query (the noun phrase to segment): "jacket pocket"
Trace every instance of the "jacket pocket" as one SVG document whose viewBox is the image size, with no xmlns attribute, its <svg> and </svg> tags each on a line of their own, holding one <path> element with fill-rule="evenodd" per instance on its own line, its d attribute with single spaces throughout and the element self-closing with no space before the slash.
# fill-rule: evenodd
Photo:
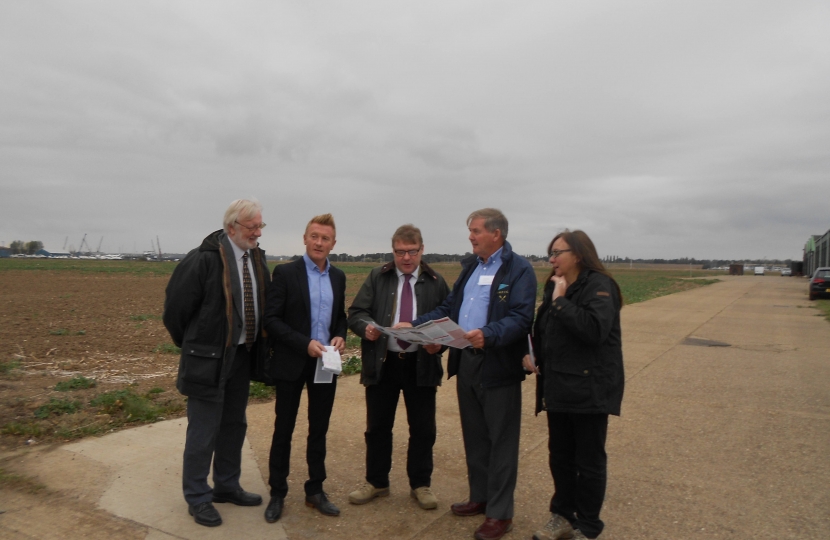
<svg viewBox="0 0 830 540">
<path fill-rule="evenodd" d="M 598 405 L 597 387 L 591 369 L 577 370 L 560 370 L 554 369 L 544 375 L 551 378 L 552 396 L 554 403 L 577 409 L 594 407 Z"/>
<path fill-rule="evenodd" d="M 223 354 L 223 348 L 219 346 L 195 344 L 187 344 L 182 351 L 183 375 L 184 381 L 200 385 L 216 387 L 219 383 Z"/>
</svg>

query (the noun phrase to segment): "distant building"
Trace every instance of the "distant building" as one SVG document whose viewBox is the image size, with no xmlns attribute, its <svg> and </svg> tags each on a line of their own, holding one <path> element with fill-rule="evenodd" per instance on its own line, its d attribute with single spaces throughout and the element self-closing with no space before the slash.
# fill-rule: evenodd
<svg viewBox="0 0 830 540">
<path fill-rule="evenodd" d="M 804 275 L 808 276 L 812 276 L 815 270 L 820 267 L 830 267 L 830 229 L 822 235 L 812 235 L 807 241 L 804 246 L 803 265 Z"/>
<path fill-rule="evenodd" d="M 11 250 L 7 247 L 0 247 L 0 258 L 6 258 L 11 257 Z"/>
<path fill-rule="evenodd" d="M 33 254 L 36 256 L 55 258 L 68 258 L 71 256 L 69 252 L 55 251 L 48 251 L 45 249 L 39 249 Z"/>
</svg>

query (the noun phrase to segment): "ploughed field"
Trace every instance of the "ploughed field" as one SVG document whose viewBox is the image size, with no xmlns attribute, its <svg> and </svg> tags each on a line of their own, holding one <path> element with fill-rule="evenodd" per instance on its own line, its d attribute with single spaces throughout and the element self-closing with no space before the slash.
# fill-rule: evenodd
<svg viewBox="0 0 830 540">
<path fill-rule="evenodd" d="M 179 355 L 161 321 L 165 288 L 176 263 L 80 260 L 0 259 L 0 446 L 7 448 L 46 441 L 70 440 L 89 435 L 101 434 L 133 425 L 183 415 L 186 400 L 174 389 Z M 713 283 L 715 275 L 707 271 L 694 270 L 694 279 L 689 279 L 689 270 L 648 269 L 613 270 L 629 304 Z M 347 273 L 347 307 L 375 263 L 345 263 L 337 265 Z M 344 359 L 353 371 L 359 370 L 359 339 L 350 334 Z M 452 285 L 461 270 L 458 262 L 432 265 Z M 273 393 L 261 385 L 252 385 L 252 400 L 273 399 Z M 542 282 L 550 271 L 549 265 L 536 266 L 541 297 Z"/>
</svg>

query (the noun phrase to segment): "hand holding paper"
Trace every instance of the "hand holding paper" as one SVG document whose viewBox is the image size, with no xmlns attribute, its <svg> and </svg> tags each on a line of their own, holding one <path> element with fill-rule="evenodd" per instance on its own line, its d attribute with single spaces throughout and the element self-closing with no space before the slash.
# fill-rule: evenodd
<svg viewBox="0 0 830 540">
<path fill-rule="evenodd" d="M 465 338 L 465 331 L 447 317 L 430 321 L 413 328 L 410 323 L 398 323 L 393 328 L 376 327 L 375 330 L 401 341 L 423 345 L 433 344 L 458 348 L 465 348 L 471 345 L 470 341 Z"/>
</svg>

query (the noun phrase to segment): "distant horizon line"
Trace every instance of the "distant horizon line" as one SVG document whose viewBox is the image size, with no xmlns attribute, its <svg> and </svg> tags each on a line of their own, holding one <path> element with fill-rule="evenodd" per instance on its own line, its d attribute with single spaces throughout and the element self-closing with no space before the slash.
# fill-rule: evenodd
<svg viewBox="0 0 830 540">
<path fill-rule="evenodd" d="M 711 258 L 681 257 L 669 258 L 657 257 L 647 258 L 641 257 L 637 258 L 613 256 L 600 257 L 603 263 L 630 263 L 675 264 L 691 264 L 717 262 L 748 263 L 767 263 L 771 264 L 801 261 L 803 259 L 783 258 Z M 62 257 L 78 258 L 116 256 L 135 258 L 157 257 L 157 253 L 147 250 L 137 253 L 128 253 L 122 252 L 116 253 L 83 251 L 85 252 L 52 251 L 42 248 L 44 252 Z M 392 259 L 391 252 L 364 253 L 356 255 L 345 253 L 331 253 L 329 257 L 334 257 L 336 262 L 388 262 Z M 432 261 L 436 262 L 456 262 L 472 255 L 469 251 L 463 254 L 431 253 L 423 253 L 424 257 L 439 257 L 451 259 L 447 261 Z M 276 255 L 266 254 L 266 260 L 274 261 L 291 260 L 302 256 L 302 254 L 286 255 Z M 161 252 L 164 259 L 183 258 L 190 251 L 182 253 L 178 252 Z M 548 255 L 526 254 L 520 254 L 524 258 L 540 260 L 548 260 Z M 352 260 L 341 261 L 340 257 L 347 257 Z M 9 246 L 0 246 L 0 249 L 9 250 Z M 26 257 L 33 257 L 36 255 L 22 255 Z M 58 258 L 56 257 L 40 256 L 44 258 Z"/>
</svg>

